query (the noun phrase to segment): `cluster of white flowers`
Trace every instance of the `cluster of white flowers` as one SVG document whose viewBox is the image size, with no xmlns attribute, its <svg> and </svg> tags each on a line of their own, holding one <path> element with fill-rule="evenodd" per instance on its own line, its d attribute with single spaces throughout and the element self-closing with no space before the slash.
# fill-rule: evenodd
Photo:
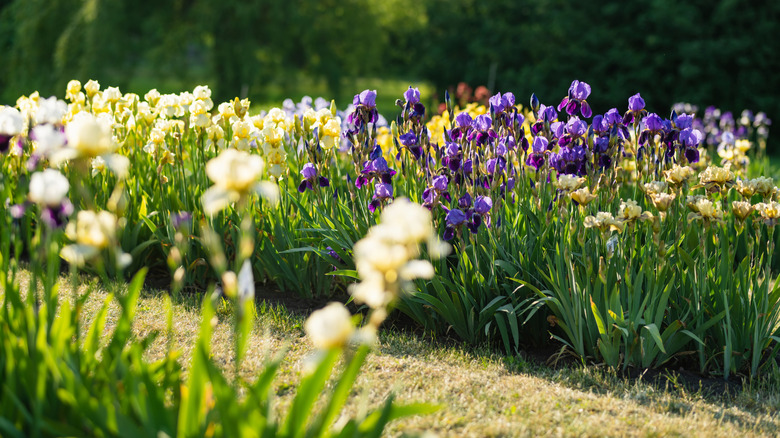
<svg viewBox="0 0 780 438">
<path fill-rule="evenodd" d="M 357 302 L 364 303 L 373 309 L 383 308 L 393 301 L 403 289 L 411 285 L 411 280 L 418 278 L 431 278 L 434 273 L 433 266 L 426 260 L 418 260 L 421 242 L 427 242 L 429 251 L 432 257 L 438 257 L 447 251 L 448 246 L 440 241 L 431 223 L 432 218 L 430 211 L 404 198 L 395 201 L 382 212 L 380 224 L 370 229 L 366 237 L 357 242 L 354 247 L 354 256 L 357 271 L 362 281 L 352 286 L 350 292 Z"/>
<path fill-rule="evenodd" d="M 386 316 L 387 308 L 398 296 L 400 292 L 410 287 L 414 278 L 433 278 L 434 268 L 428 260 L 418 260 L 421 243 L 426 242 L 431 257 L 438 257 L 449 251 L 449 245 L 439 240 L 432 225 L 430 211 L 401 197 L 384 209 L 380 223 L 370 229 L 367 235 L 353 246 L 356 266 L 361 282 L 350 286 L 350 292 L 357 302 L 366 304 L 372 311 L 368 324 L 361 333 L 363 339 L 370 339 Z M 305 326 L 307 334 L 318 348 L 325 349 L 344 345 L 356 332 L 348 311 L 339 303 L 331 303 L 326 307 L 312 314 Z"/>
</svg>

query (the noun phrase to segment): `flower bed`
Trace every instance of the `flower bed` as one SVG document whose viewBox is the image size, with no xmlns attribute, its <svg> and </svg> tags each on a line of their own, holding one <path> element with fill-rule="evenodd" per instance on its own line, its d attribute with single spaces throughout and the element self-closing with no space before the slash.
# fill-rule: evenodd
<svg viewBox="0 0 780 438">
<path fill-rule="evenodd" d="M 765 153 L 768 119 L 745 112 L 739 119 L 708 109 L 700 119 L 681 105 L 666 119 L 648 111 L 639 93 L 629 98 L 627 110 L 594 115 L 588 103 L 591 87 L 576 80 L 557 106 L 545 106 L 533 95 L 527 108 L 517 103 L 513 93 L 495 94 L 486 107 L 474 103 L 459 109 L 447 97 L 443 113 L 431 116 L 413 87 L 398 102 L 401 116 L 388 126 L 376 110 L 376 91 L 363 90 L 343 113 L 325 100 L 300 102 L 253 116 L 247 99 L 214 105 L 207 86 L 176 95 L 151 91 L 143 97 L 74 81 L 67 86 L 66 101 L 34 95 L 20 98 L 15 108 L 5 107 L 0 116 L 4 206 L 4 250 L 48 254 L 62 243 L 60 255 L 72 265 L 106 276 L 148 268 L 170 268 L 174 292 L 191 283 L 205 287 L 215 280 L 228 294 L 236 283 L 228 268 L 272 281 L 286 293 L 323 297 L 345 290 L 353 278 L 362 277 L 361 286 L 350 289 L 364 304 L 378 303 L 376 268 L 369 281 L 361 259 L 372 256 L 388 264 L 379 271 L 401 299 L 394 306 L 426 329 L 452 332 L 468 343 L 494 342 L 510 353 L 553 336 L 584 361 L 602 362 L 612 367 L 656 367 L 676 360 L 694 364 L 701 372 L 723 376 L 760 373 L 777 359 L 780 290 L 772 280 L 778 191 L 771 179 L 759 176 Z M 422 271 L 401 269 L 392 250 L 355 246 L 396 198 L 406 198 L 429 209 L 437 235 L 451 244 L 453 251 L 435 263 L 432 278 L 411 280 Z M 423 252 L 441 252 L 433 239 Z"/>
</svg>

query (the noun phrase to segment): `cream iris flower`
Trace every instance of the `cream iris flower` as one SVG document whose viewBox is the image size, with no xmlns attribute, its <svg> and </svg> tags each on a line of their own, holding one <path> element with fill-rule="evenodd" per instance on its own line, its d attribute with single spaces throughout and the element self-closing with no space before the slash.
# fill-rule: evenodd
<svg viewBox="0 0 780 438">
<path fill-rule="evenodd" d="M 202 200 L 204 212 L 209 215 L 213 215 L 233 203 L 244 199 L 252 193 L 258 193 L 272 200 L 278 199 L 278 188 L 270 182 L 258 182 L 264 168 L 264 161 L 260 156 L 231 148 L 225 150 L 217 157 L 209 161 L 206 165 L 206 174 L 215 184 L 203 194 Z"/>
<path fill-rule="evenodd" d="M 607 212 L 599 212 L 594 216 L 587 216 L 584 220 L 584 226 L 587 228 L 597 228 L 603 232 L 607 232 L 611 230 L 622 232 L 624 225 L 622 221 L 615 219 L 611 213 Z"/>
<path fill-rule="evenodd" d="M 78 213 L 76 220 L 68 223 L 65 234 L 74 243 L 66 246 L 60 251 L 60 256 L 68 262 L 78 266 L 82 266 L 99 255 L 102 250 L 107 249 L 116 245 L 116 237 L 117 219 L 115 215 L 106 211 L 95 212 L 88 210 L 83 210 Z M 130 254 L 124 254 L 120 251 L 117 255 L 118 266 L 125 267 L 131 260 Z"/>
<path fill-rule="evenodd" d="M 336 302 L 332 302 L 323 308 L 312 313 L 305 323 L 304 328 L 306 333 L 317 349 L 328 349 L 341 347 L 345 346 L 354 333 L 355 329 L 351 319 L 351 315 L 344 305 Z"/>
<path fill-rule="evenodd" d="M 30 179 L 28 196 L 31 201 L 41 205 L 50 206 L 56 206 L 61 204 L 66 197 L 69 189 L 69 183 L 66 177 L 56 169 L 46 169 L 41 172 L 33 173 Z"/>
<path fill-rule="evenodd" d="M 584 206 L 588 204 L 594 200 L 599 196 L 591 193 L 587 186 L 580 189 L 574 191 L 570 193 L 571 199 L 578 203 L 580 206 Z"/>
<path fill-rule="evenodd" d="M 646 211 L 643 212 L 641 207 L 637 203 L 636 201 L 630 199 L 626 201 L 622 201 L 619 210 L 617 219 L 629 223 L 635 222 L 636 220 L 642 221 L 650 220 L 654 217 L 650 212 Z"/>
<path fill-rule="evenodd" d="M 559 175 L 556 184 L 557 188 L 566 192 L 571 192 L 578 189 L 585 181 L 585 178 L 567 174 Z"/>
<path fill-rule="evenodd" d="M 780 220 L 780 203 L 773 201 L 766 203 L 759 203 L 754 206 L 755 210 L 759 213 L 764 223 L 768 226 L 775 226 Z"/>
</svg>

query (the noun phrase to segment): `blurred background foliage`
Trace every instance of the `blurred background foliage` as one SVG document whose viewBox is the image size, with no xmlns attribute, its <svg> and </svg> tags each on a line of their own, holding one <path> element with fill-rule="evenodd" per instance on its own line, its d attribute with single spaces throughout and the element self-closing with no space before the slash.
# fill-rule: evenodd
<svg viewBox="0 0 780 438">
<path fill-rule="evenodd" d="M 163 92 L 180 92 L 202 83 L 212 86 L 217 101 L 245 95 L 257 102 L 272 102 L 305 94 L 335 97 L 342 107 L 368 78 L 429 85 L 440 94 L 464 81 L 474 87 L 485 84 L 491 91 L 513 91 L 523 104 L 534 91 L 544 103 L 557 104 L 574 78 L 590 83 L 594 91 L 589 101 L 597 113 L 613 107 L 625 108 L 628 96 L 640 91 L 651 109 L 665 115 L 671 104 L 679 100 L 738 112 L 745 108 L 766 112 L 773 120 L 780 116 L 779 1 L 709 0 L 630 2 L 615 0 L 580 2 L 561 0 L 289 0 L 132 0 L 0 0 L 0 101 L 12 104 L 18 96 L 37 90 L 43 95 L 63 95 L 67 80 L 96 78 L 103 86 L 116 85 L 124 91 L 144 92 L 153 87 Z M 397 96 L 383 96 L 392 102 Z"/>
</svg>

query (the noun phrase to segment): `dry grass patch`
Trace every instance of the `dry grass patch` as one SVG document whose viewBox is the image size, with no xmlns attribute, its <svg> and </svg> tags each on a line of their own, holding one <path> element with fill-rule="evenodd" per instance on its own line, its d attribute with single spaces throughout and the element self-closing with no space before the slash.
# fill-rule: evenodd
<svg viewBox="0 0 780 438">
<path fill-rule="evenodd" d="M 414 436 L 429 433 L 440 436 L 715 436 L 775 436 L 780 427 L 780 379 L 749 385 L 734 394 L 711 394 L 704 390 L 691 390 L 677 383 L 672 375 L 664 385 L 620 378 L 598 367 L 568 367 L 553 369 L 527 362 L 519 358 L 507 359 L 488 350 L 476 350 L 458 346 L 446 346 L 405 333 L 385 331 L 375 352 L 366 363 L 346 413 L 353 414 L 367 407 L 377 406 L 393 392 L 400 401 L 414 402 L 425 401 L 442 405 L 442 409 L 436 413 L 392 424 L 388 431 L 391 436 Z M 302 335 L 304 316 L 288 313 L 282 307 L 259 303 L 257 323 L 240 373 L 249 381 L 261 370 L 266 359 L 287 348 L 288 352 L 276 383 L 282 409 L 292 396 L 302 363 L 313 348 Z M 157 331 L 160 335 L 146 354 L 150 361 L 166 355 L 169 337 L 181 355 L 180 360 L 186 371 L 198 335 L 200 296 L 186 295 L 173 302 L 173 333 L 166 334 L 166 293 L 146 290 L 141 297 L 134 322 L 134 331 L 139 338 Z M 226 305 L 221 307 L 212 342 L 212 357 L 230 376 L 233 370 L 230 308 Z M 88 288 L 94 289 L 84 311 L 86 321 L 96 313 L 108 295 L 107 289 L 87 280 L 80 288 L 80 294 Z M 113 329 L 119 311 L 117 303 L 111 303 L 107 319 L 107 333 Z M 107 286 L 118 294 L 124 292 L 122 283 Z M 71 290 L 63 284 L 62 299 L 68 299 Z"/>
</svg>

